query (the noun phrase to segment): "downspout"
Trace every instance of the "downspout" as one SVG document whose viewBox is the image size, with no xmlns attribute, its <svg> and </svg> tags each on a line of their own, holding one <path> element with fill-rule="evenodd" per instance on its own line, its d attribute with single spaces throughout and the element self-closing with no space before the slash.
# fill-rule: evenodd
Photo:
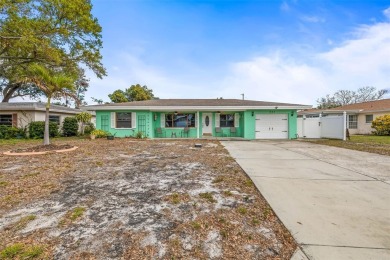
<svg viewBox="0 0 390 260">
<path fill-rule="evenodd" d="M 200 122 L 201 124 L 200 120 L 199 115 L 200 117 L 199 111 L 197 111 L 197 117 L 198 121 L 197 128 L 197 137 L 199 140 L 200 136 Z"/>
</svg>

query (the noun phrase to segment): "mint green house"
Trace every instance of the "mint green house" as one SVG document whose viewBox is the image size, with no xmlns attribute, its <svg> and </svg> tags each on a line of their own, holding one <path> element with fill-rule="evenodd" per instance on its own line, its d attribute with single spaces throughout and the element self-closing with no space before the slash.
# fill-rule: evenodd
<svg viewBox="0 0 390 260">
<path fill-rule="evenodd" d="M 123 103 L 113 103 L 101 105 L 87 106 L 87 110 L 96 112 L 96 128 L 107 131 L 118 137 L 124 137 L 135 136 L 136 133 L 141 132 L 148 138 L 190 138 L 215 137 L 239 137 L 245 139 L 295 139 L 297 132 L 297 110 L 312 108 L 305 105 L 233 99 L 158 99 Z"/>
</svg>

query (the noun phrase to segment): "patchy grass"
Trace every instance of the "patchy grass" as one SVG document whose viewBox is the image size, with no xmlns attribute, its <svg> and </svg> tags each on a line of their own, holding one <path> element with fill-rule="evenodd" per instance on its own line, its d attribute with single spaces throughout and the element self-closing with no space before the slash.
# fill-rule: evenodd
<svg viewBox="0 0 390 260">
<path fill-rule="evenodd" d="M 43 246 L 35 245 L 28 246 L 20 243 L 17 243 L 6 247 L 2 250 L 0 252 L 0 259 L 32 259 L 40 257 L 43 253 L 44 252 L 44 248 Z"/>
<path fill-rule="evenodd" d="M 74 138 L 70 139 L 51 139 L 59 144 L 67 143 L 79 147 L 76 151 L 60 154 L 52 153 L 42 156 L 12 157 L 0 156 L 0 181 L 10 183 L 0 188 L 0 251 L 14 259 L 209 259 L 289 259 L 297 246 L 292 237 L 279 221 L 260 193 L 239 166 L 219 142 L 206 140 L 152 140 L 116 139 L 111 141 L 106 139 L 92 140 Z M 36 146 L 41 140 L 28 140 L 24 142 L 0 145 L 0 151 Z M 267 229 L 272 236 L 266 237 L 259 231 Z M 194 148 L 194 143 L 202 143 L 202 148 Z"/>
<path fill-rule="evenodd" d="M 206 200 L 211 203 L 215 203 L 216 201 L 213 196 L 212 193 L 208 192 L 204 192 L 206 193 L 201 193 L 200 192 L 199 197 Z"/>
<path fill-rule="evenodd" d="M 10 184 L 9 183 L 9 182 L 4 181 L 0 181 L 0 187 L 4 187 Z"/>
<path fill-rule="evenodd" d="M 326 145 L 344 148 L 348 149 L 361 151 L 380 154 L 382 155 L 386 155 L 390 156 L 390 136 L 382 136 L 360 135 L 351 136 L 351 140 L 343 141 L 344 140 L 326 139 L 321 139 L 315 140 L 317 139 L 303 140 L 310 142 L 318 144 Z"/>
</svg>

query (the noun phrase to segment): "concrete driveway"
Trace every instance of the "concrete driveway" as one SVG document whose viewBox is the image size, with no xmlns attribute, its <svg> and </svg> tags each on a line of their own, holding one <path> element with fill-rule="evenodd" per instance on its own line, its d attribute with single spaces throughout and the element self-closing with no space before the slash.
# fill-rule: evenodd
<svg viewBox="0 0 390 260">
<path fill-rule="evenodd" d="M 390 259 L 390 157 L 338 148 L 296 141 L 255 141 L 249 142 L 231 141 L 222 143 L 250 177 L 283 223 L 290 231 L 301 247 L 305 255 L 310 259 Z"/>
</svg>

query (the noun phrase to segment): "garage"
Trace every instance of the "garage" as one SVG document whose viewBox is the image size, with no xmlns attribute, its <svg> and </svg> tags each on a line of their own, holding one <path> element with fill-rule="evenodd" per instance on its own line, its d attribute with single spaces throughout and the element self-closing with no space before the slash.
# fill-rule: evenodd
<svg viewBox="0 0 390 260">
<path fill-rule="evenodd" d="M 288 114 L 256 114 L 256 126 L 255 124 L 256 139 L 288 139 Z"/>
</svg>

